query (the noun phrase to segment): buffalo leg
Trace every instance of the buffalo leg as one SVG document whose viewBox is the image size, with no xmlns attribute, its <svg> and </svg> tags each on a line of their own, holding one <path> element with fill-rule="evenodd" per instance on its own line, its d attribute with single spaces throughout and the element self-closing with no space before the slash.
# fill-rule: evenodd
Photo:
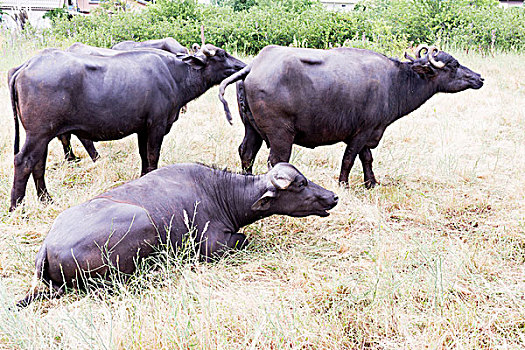
<svg viewBox="0 0 525 350">
<path fill-rule="evenodd" d="M 356 135 L 351 139 L 346 141 L 347 145 L 343 157 L 339 182 L 342 183 L 348 184 L 348 180 L 350 171 L 354 164 L 356 156 L 365 148 L 368 148 L 370 163 L 370 171 L 372 158 L 371 153 L 368 147 L 366 147 L 367 142 L 370 138 L 370 133 L 364 133 Z M 367 156 L 366 151 L 362 155 Z"/>
<path fill-rule="evenodd" d="M 46 202 L 51 202 L 51 197 L 48 192 L 46 186 L 44 177 L 47 155 L 47 144 L 45 150 L 41 159 L 37 161 L 33 169 L 32 173 L 38 197 L 41 201 Z"/>
<path fill-rule="evenodd" d="M 164 135 L 165 128 L 163 128 L 161 132 L 159 128 L 148 130 L 147 149 L 147 156 L 148 164 L 146 170 L 146 174 L 153 170 L 157 169 L 160 156 L 160 152 L 163 139 Z"/>
<path fill-rule="evenodd" d="M 248 244 L 248 240 L 244 234 L 238 233 L 234 233 L 229 236 L 227 242 L 226 241 L 226 246 L 231 249 L 241 249 L 245 248 Z"/>
<path fill-rule="evenodd" d="M 261 137 L 255 129 L 249 124 L 245 124 L 245 135 L 243 140 L 239 148 L 239 155 L 240 155 L 243 172 L 251 174 L 252 173 L 253 165 L 256 156 L 261 146 L 263 141 Z"/>
<path fill-rule="evenodd" d="M 244 234 L 239 233 L 227 234 L 221 234 L 219 239 L 215 241 L 209 241 L 203 242 L 201 247 L 205 249 L 202 253 L 205 261 L 211 261 L 219 258 L 224 256 L 229 253 L 234 249 L 242 249 L 246 247 L 249 242 Z M 211 234 L 207 237 L 214 237 Z"/>
<path fill-rule="evenodd" d="M 49 139 L 41 136 L 35 136 L 28 134 L 24 145 L 21 151 L 15 155 L 14 166 L 14 178 L 13 187 L 11 193 L 11 200 L 10 211 L 13 211 L 16 207 L 23 199 L 25 195 L 28 180 L 30 175 L 33 171 L 36 164 L 42 161 L 42 158 L 46 156 L 47 146 L 49 142 Z"/>
<path fill-rule="evenodd" d="M 148 151 L 147 133 L 143 132 L 140 132 L 137 134 L 138 138 L 138 144 L 139 152 L 141 159 L 141 176 L 145 175 L 147 173 L 148 165 L 149 165 L 148 158 L 148 154 L 147 149 Z"/>
<path fill-rule="evenodd" d="M 80 158 L 76 156 L 73 152 L 73 151 L 70 140 L 71 140 L 71 135 L 72 134 L 68 133 L 66 134 L 62 134 L 57 136 L 57 138 L 61 141 L 63 148 L 66 161 L 75 162 L 80 160 Z"/>
<path fill-rule="evenodd" d="M 270 167 L 280 162 L 288 162 L 290 159 L 294 137 L 294 134 L 289 132 L 284 129 L 280 129 L 278 130 L 274 130 L 274 132 L 267 133 L 269 139 L 270 149 L 270 153 L 268 159 L 268 166 Z"/>
<path fill-rule="evenodd" d="M 351 145 L 347 145 L 347 146 L 344 153 L 341 167 L 341 171 L 339 179 L 339 182 L 342 183 L 347 184 L 348 182 L 349 175 L 350 171 L 353 166 L 356 157 L 358 153 L 358 150 L 355 150 Z"/>
<path fill-rule="evenodd" d="M 96 149 L 95 149 L 93 141 L 81 138 L 79 138 L 80 141 L 86 150 L 88 154 L 94 163 L 99 157 L 99 155 Z"/>
<path fill-rule="evenodd" d="M 366 188 L 370 189 L 376 186 L 378 183 L 375 177 L 372 169 L 372 165 L 373 159 L 371 151 L 369 147 L 364 147 L 359 153 L 359 157 L 361 161 L 363 169 L 364 177 L 364 181 Z"/>
</svg>

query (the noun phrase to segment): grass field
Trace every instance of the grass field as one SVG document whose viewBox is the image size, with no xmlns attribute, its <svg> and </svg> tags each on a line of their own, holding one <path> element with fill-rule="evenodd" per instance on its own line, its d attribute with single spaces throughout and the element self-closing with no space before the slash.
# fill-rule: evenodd
<svg viewBox="0 0 525 350">
<path fill-rule="evenodd" d="M 485 76 L 485 86 L 481 90 L 433 96 L 423 107 L 389 127 L 374 155 L 375 172 L 382 185 L 370 191 L 363 189 L 360 163 L 352 169 L 349 190 L 338 186 L 337 181 L 343 150 L 343 144 L 309 150 L 295 146 L 292 161 L 308 178 L 339 194 L 340 202 L 328 218 L 305 218 L 271 217 L 243 229 L 252 242 L 248 249 L 212 264 L 178 259 L 169 260 L 160 268 L 137 276 L 132 285 L 115 284 L 114 293 L 95 293 L 70 292 L 60 299 L 38 302 L 21 311 L 12 311 L 13 303 L 27 292 L 33 272 L 35 254 L 56 216 L 65 209 L 139 176 L 140 165 L 135 136 L 116 141 L 96 143 L 102 158 L 94 164 L 75 138 L 75 152 L 83 158 L 79 163 L 65 163 L 59 142 L 51 141 L 46 174 L 48 188 L 55 201 L 48 205 L 38 203 L 31 179 L 24 206 L 8 214 L 9 197 L 13 173 L 13 120 L 5 78 L 0 81 L 0 251 L 0 348 L 187 349 L 516 349 L 525 347 L 525 57 L 511 54 L 492 57 L 455 53 L 460 62 Z M 215 88 L 188 106 L 188 111 L 176 122 L 163 144 L 161 165 L 183 162 L 197 162 L 240 170 L 237 148 L 243 137 L 243 127 L 235 112 L 233 128 L 227 124 Z M 0 58 L 2 74 L 34 52 L 29 48 L 15 52 L 6 50 Z M 267 149 L 263 146 L 254 169 L 258 173 L 266 172 Z M 231 105 L 235 105 L 232 86 L 227 95 Z"/>
</svg>

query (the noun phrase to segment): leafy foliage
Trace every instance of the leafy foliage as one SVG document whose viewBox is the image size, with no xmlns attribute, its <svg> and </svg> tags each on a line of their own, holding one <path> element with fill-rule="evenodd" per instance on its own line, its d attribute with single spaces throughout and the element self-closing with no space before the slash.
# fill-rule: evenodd
<svg viewBox="0 0 525 350">
<path fill-rule="evenodd" d="M 207 42 L 246 54 L 255 54 L 265 46 L 270 44 L 320 48 L 348 45 L 367 48 L 387 53 L 395 53 L 410 45 L 422 43 L 435 43 L 445 48 L 511 51 L 525 51 L 525 11 L 524 7 L 507 9 L 499 8 L 497 0 L 363 0 L 350 12 L 335 12 L 324 9 L 317 0 L 218 0 L 215 5 L 203 5 L 194 0 L 158 0 L 156 4 L 148 6 L 143 12 L 119 12 L 99 11 L 90 16 L 76 17 L 69 21 L 60 17 L 55 20 L 52 32 L 64 39 L 71 39 L 98 46 L 110 46 L 122 40 L 143 40 L 172 36 L 188 47 L 194 42 L 200 42 L 200 26 L 204 25 Z"/>
<path fill-rule="evenodd" d="M 57 8 L 47 11 L 43 16 L 43 18 L 48 18 L 53 22 L 57 19 L 61 18 L 70 19 L 72 16 L 69 14 L 67 9 L 65 5 L 61 8 Z"/>
</svg>

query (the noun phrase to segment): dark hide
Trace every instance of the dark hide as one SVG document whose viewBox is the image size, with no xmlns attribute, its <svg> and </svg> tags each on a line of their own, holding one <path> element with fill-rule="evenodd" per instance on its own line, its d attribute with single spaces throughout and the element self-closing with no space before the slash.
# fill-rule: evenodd
<svg viewBox="0 0 525 350">
<path fill-rule="evenodd" d="M 76 161 L 80 160 L 73 152 L 70 141 L 72 135 L 67 133 L 67 134 L 58 135 L 57 137 L 62 144 L 64 152 L 65 158 L 68 161 Z M 94 162 L 99 158 L 99 154 L 96 150 L 92 141 L 84 139 L 79 139 L 84 146 L 89 155 Z M 13 68 L 8 71 L 8 86 L 10 86 L 11 79 L 19 69 L 25 66 L 27 62 L 17 67 Z M 18 125 L 18 121 L 15 113 L 15 125 L 16 129 L 14 133 L 19 134 Z M 90 47 L 90 46 L 79 43 L 74 43 L 68 50 L 79 45 Z M 15 154 L 19 152 L 19 145 L 16 141 L 14 149 Z M 12 97 L 12 103 L 16 102 Z M 15 110 L 15 106 L 13 104 L 13 110 Z"/>
<path fill-rule="evenodd" d="M 44 174 L 48 143 L 54 137 L 65 134 L 74 134 L 81 138 L 96 141 L 119 139 L 134 133 L 138 134 L 139 150 L 142 162 L 141 175 L 156 169 L 163 139 L 179 116 L 180 108 L 229 76 L 244 67 L 244 63 L 231 56 L 221 49 L 208 44 L 195 54 L 178 56 L 165 51 L 153 49 L 140 49 L 120 52 L 112 56 L 86 55 L 54 49 L 47 49 L 31 59 L 13 74 L 9 82 L 16 128 L 18 128 L 18 116 L 26 131 L 26 142 L 18 153 L 19 134 L 15 133 L 15 171 L 13 188 L 11 194 L 11 211 L 23 199 L 29 175 L 33 176 L 40 199 L 50 199 L 44 181 Z"/>
<path fill-rule="evenodd" d="M 187 54 L 188 50 L 172 38 L 164 38 L 166 39 L 152 40 L 141 42 L 126 41 L 117 44 L 111 49 L 96 47 L 77 42 L 70 46 L 67 51 L 89 55 L 106 56 L 114 56 L 119 51 L 137 48 L 156 48 L 176 54 Z M 58 135 L 58 137 L 63 146 L 65 157 L 67 161 L 78 161 L 79 159 L 73 152 L 70 141 L 71 137 L 71 134 Z M 94 146 L 93 141 L 81 138 L 80 140 L 94 163 L 98 159 L 99 155 Z M 184 106 L 182 111 L 184 113 Z"/>
<path fill-rule="evenodd" d="M 202 259 L 208 260 L 220 257 L 233 248 L 241 248 L 247 245 L 247 238 L 237 230 L 262 218 L 276 214 L 300 217 L 311 215 L 328 216 L 328 210 L 334 207 L 339 200 L 335 194 L 306 179 L 298 170 L 288 163 L 280 163 L 266 174 L 258 176 L 235 174 L 196 164 L 178 164 L 164 167 L 135 180 L 104 193 L 85 203 L 68 209 L 56 218 L 36 257 L 36 268 L 33 286 L 25 299 L 17 304 L 24 307 L 35 298 L 37 282 L 42 281 L 60 291 L 65 287 L 86 288 L 85 280 L 94 277 L 106 278 L 111 265 L 124 274 L 132 274 L 140 260 L 150 255 L 161 243 L 166 244 L 169 237 L 172 247 L 180 247 L 185 239 L 189 239 Z"/>
<path fill-rule="evenodd" d="M 78 42 L 76 42 L 69 47 L 66 51 L 71 52 L 88 55 L 103 56 L 109 57 L 117 55 L 120 52 L 112 49 L 111 49 L 92 46 Z"/>
<path fill-rule="evenodd" d="M 436 68 L 429 60 L 428 55 L 408 62 L 401 62 L 368 50 L 348 48 L 320 50 L 270 46 L 263 49 L 249 66 L 221 82 L 219 99 L 224 102 L 227 119 L 232 120 L 223 96 L 225 87 L 232 82 L 244 79 L 238 83 L 238 100 L 241 117 L 246 131 L 244 139 L 239 148 L 243 169 L 250 172 L 256 155 L 264 140 L 270 149 L 268 164 L 289 161 L 293 143 L 310 148 L 342 142 L 347 144 L 343 159 L 339 181 L 347 184 L 350 170 L 358 154 L 363 165 L 365 185 L 369 188 L 377 184 L 372 168 L 372 149 L 377 146 L 387 126 L 416 109 L 437 92 L 458 92 L 469 88 L 478 89 L 484 84 L 480 75 L 461 65 L 450 55 L 441 51 L 434 57 L 446 65 L 442 68 Z"/>
<path fill-rule="evenodd" d="M 168 38 L 161 39 L 149 40 L 141 42 L 129 41 L 125 41 L 115 44 L 111 49 L 118 50 L 129 50 L 139 48 L 154 48 L 159 49 L 170 52 L 176 54 L 188 54 L 189 52 L 187 48 L 183 46 L 173 38 L 167 37 Z"/>
</svg>

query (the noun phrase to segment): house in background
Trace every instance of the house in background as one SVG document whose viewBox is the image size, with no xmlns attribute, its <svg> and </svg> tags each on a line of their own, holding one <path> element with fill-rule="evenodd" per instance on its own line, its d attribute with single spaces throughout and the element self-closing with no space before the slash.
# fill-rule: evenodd
<svg viewBox="0 0 525 350">
<path fill-rule="evenodd" d="M 338 11 L 351 11 L 354 7 L 361 0 L 319 0 L 327 9 Z M 499 0 L 500 6 L 506 8 L 516 6 L 523 6 L 525 0 Z"/>
<path fill-rule="evenodd" d="M 41 28 L 50 26 L 50 20 L 43 18 L 44 14 L 48 11 L 59 8 L 66 8 L 72 14 L 89 14 L 95 8 L 101 4 L 105 0 L 0 0 L 0 9 L 4 14 L 2 17 L 2 23 L 8 27 L 16 27 L 20 28 L 21 24 L 19 19 L 21 12 L 27 15 L 27 20 L 33 27 Z M 126 8 L 133 9 L 142 8 L 153 0 L 125 0 Z"/>
<path fill-rule="evenodd" d="M 49 25 L 49 20 L 42 18 L 47 11 L 66 6 L 67 7 L 71 5 L 73 0 L 0 0 L 0 10 L 4 13 L 2 16 L 2 22 L 8 27 L 20 27 L 22 23 L 20 17 L 27 16 L 26 20 L 36 27 L 44 27 Z"/>
<path fill-rule="evenodd" d="M 97 0 L 69 0 L 74 2 L 73 9 L 74 9 L 81 13 L 89 13 L 95 8 L 104 2 L 108 2 L 109 1 Z M 125 3 L 126 9 L 138 9 L 142 8 L 146 6 L 150 3 L 154 3 L 156 0 L 126 0 L 120 2 Z"/>
<path fill-rule="evenodd" d="M 353 9 L 356 3 L 357 3 L 361 0 L 320 0 L 320 1 L 324 6 L 325 8 L 336 11 L 349 11 Z"/>
<path fill-rule="evenodd" d="M 500 6 L 501 7 L 505 8 L 517 6 L 524 6 L 524 1 L 522 0 L 499 0 Z"/>
</svg>

